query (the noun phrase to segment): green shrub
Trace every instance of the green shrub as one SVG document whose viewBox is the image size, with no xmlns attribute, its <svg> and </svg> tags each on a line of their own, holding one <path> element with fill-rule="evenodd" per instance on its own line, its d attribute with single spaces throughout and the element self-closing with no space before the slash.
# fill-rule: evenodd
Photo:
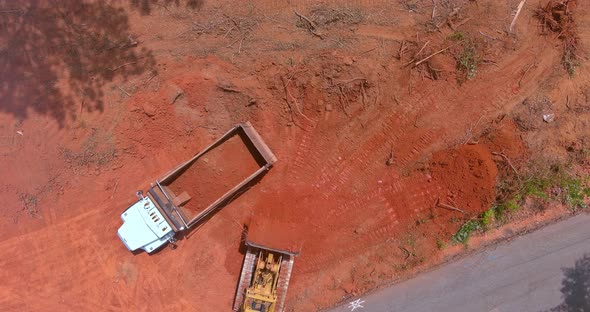
<svg viewBox="0 0 590 312">
<path fill-rule="evenodd" d="M 481 230 L 483 226 L 482 225 L 481 221 L 477 220 L 471 220 L 463 224 L 456 234 L 452 236 L 452 242 L 466 244 L 472 232 Z"/>
</svg>

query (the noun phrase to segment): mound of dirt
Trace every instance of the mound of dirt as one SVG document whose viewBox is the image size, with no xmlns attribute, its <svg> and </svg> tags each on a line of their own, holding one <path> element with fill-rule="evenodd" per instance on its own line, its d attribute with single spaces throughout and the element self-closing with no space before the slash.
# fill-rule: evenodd
<svg viewBox="0 0 590 312">
<path fill-rule="evenodd" d="M 443 185 L 447 191 L 446 198 L 440 198 L 441 202 L 447 200 L 454 205 L 470 214 L 475 215 L 489 208 L 494 199 L 495 189 L 495 180 L 498 173 L 496 165 L 493 160 L 490 151 L 484 145 L 463 145 L 456 149 L 444 150 L 434 154 L 431 161 L 431 170 L 433 179 Z"/>
</svg>

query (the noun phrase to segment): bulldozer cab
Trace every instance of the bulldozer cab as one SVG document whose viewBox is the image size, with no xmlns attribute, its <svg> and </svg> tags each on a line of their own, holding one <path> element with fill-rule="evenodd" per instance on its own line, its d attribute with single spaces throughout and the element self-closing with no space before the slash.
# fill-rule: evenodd
<svg viewBox="0 0 590 312">
<path fill-rule="evenodd" d="M 234 311 L 253 312 L 279 312 L 283 311 L 286 292 L 292 270 L 295 253 L 269 248 L 248 241 L 246 242 L 247 250 L 238 287 L 234 304 Z"/>
<path fill-rule="evenodd" d="M 275 303 L 277 299 L 276 291 L 276 287 L 280 271 L 282 256 L 273 254 L 272 252 L 260 250 L 251 286 L 246 290 L 246 299 L 244 304 L 243 311 L 252 312 L 274 312 L 275 308 Z"/>
</svg>

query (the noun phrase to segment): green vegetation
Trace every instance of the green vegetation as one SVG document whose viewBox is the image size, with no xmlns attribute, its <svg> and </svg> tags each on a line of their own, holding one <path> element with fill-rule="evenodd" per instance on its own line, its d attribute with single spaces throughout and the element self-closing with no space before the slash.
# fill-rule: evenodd
<svg viewBox="0 0 590 312">
<path fill-rule="evenodd" d="M 590 197 L 590 187 L 579 178 L 571 177 L 572 176 L 567 176 L 562 178 L 560 182 L 560 186 L 562 190 L 562 196 L 561 201 L 573 210 L 577 210 L 579 208 L 586 208 L 584 201 L 585 197 Z"/>
<path fill-rule="evenodd" d="M 470 80 L 476 77 L 477 69 L 477 65 L 478 61 L 476 45 L 468 35 L 461 31 L 456 31 L 447 37 L 449 40 L 461 42 L 462 50 L 458 55 L 455 56 L 457 67 L 457 69 L 466 75 L 460 79 L 460 83 L 464 79 Z"/>
<path fill-rule="evenodd" d="M 457 68 L 465 73 L 465 78 L 468 80 L 475 78 L 477 70 L 477 56 L 475 47 L 473 43 L 468 40 L 463 45 L 463 51 L 457 58 Z"/>
<path fill-rule="evenodd" d="M 490 208 L 482 214 L 482 224 L 484 228 L 488 228 L 494 221 L 495 219 L 495 215 L 496 209 L 494 208 Z"/>
<path fill-rule="evenodd" d="M 572 77 L 574 76 L 576 72 L 578 67 L 581 65 L 574 51 L 566 49 L 562 57 L 562 63 L 569 75 Z"/>
<path fill-rule="evenodd" d="M 455 32 L 448 36 L 448 39 L 455 41 L 460 41 L 465 39 L 466 38 L 465 34 L 461 31 L 455 31 Z"/>
<path fill-rule="evenodd" d="M 439 238 L 437 238 L 436 243 L 439 250 L 440 250 L 444 249 L 445 245 L 445 243 Z"/>
<path fill-rule="evenodd" d="M 452 240 L 452 242 L 457 243 L 467 244 L 469 238 L 472 233 L 472 232 L 481 230 L 483 228 L 481 220 L 470 220 L 463 224 L 457 233 L 453 235 Z"/>
<path fill-rule="evenodd" d="M 518 211 L 522 206 L 526 198 L 528 198 L 545 203 L 551 200 L 558 201 L 566 205 L 573 211 L 586 208 L 585 199 L 590 197 L 590 186 L 587 181 L 566 172 L 560 166 L 553 166 L 550 171 L 544 174 L 536 174 L 523 181 L 512 180 L 505 183 L 498 183 L 498 193 L 504 195 L 508 194 L 507 200 L 497 202 L 493 207 L 485 211 L 476 219 L 470 220 L 463 224 L 456 234 L 453 235 L 452 242 L 466 244 L 471 234 L 476 231 L 483 231 L 489 229 L 495 224 L 505 222 L 510 215 Z"/>
<path fill-rule="evenodd" d="M 552 179 L 548 178 L 533 177 L 526 181 L 525 181 L 522 192 L 522 195 L 527 196 L 533 196 L 544 200 L 548 200 L 549 198 L 545 191 L 550 188 L 553 183 Z"/>
</svg>

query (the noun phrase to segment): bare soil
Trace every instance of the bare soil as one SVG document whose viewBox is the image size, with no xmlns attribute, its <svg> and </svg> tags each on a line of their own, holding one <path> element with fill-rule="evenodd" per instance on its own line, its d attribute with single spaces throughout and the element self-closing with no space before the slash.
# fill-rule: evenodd
<svg viewBox="0 0 590 312">
<path fill-rule="evenodd" d="M 39 1 L 1 2 L 0 65 L 5 73 L 0 79 L 0 198 L 1 294 L 0 305 L 6 311 L 102 311 L 201 310 L 200 306 L 229 312 L 243 259 L 241 251 L 244 224 L 251 240 L 299 252 L 287 298 L 288 311 L 317 311 L 422 270 L 464 252 L 463 246 L 445 248 L 462 224 L 486 211 L 497 198 L 497 186 L 511 169 L 502 153 L 519 172 L 532 164 L 542 169 L 561 163 L 586 176 L 590 171 L 590 107 L 587 89 L 590 84 L 586 53 L 590 45 L 590 3 L 570 1 L 567 34 L 575 34 L 576 50 L 565 50 L 563 37 L 547 29 L 535 14 L 547 1 L 527 1 L 512 33 L 507 31 L 519 1 L 433 1 L 372 1 L 252 1 L 237 7 L 234 1 L 78 1 L 63 3 Z M 121 212 L 135 201 L 134 193 L 190 157 L 238 123 L 249 119 L 279 159 L 260 181 L 179 242 L 176 250 L 166 248 L 152 255 L 129 253 L 116 235 Z M 223 154 L 223 174 L 211 162 L 199 171 L 198 180 L 230 185 L 254 168 L 250 162 Z M 524 209 L 511 218 L 522 229 L 571 213 L 562 207 L 551 206 L 544 210 Z M 575 75 L 564 64 L 564 51 L 575 52 Z M 192 196 L 205 202 L 221 189 Z M 495 229 L 480 239 L 510 236 Z M 555 114 L 554 122 L 543 122 L 543 114 Z M 442 208 L 441 203 L 463 211 Z"/>
</svg>

